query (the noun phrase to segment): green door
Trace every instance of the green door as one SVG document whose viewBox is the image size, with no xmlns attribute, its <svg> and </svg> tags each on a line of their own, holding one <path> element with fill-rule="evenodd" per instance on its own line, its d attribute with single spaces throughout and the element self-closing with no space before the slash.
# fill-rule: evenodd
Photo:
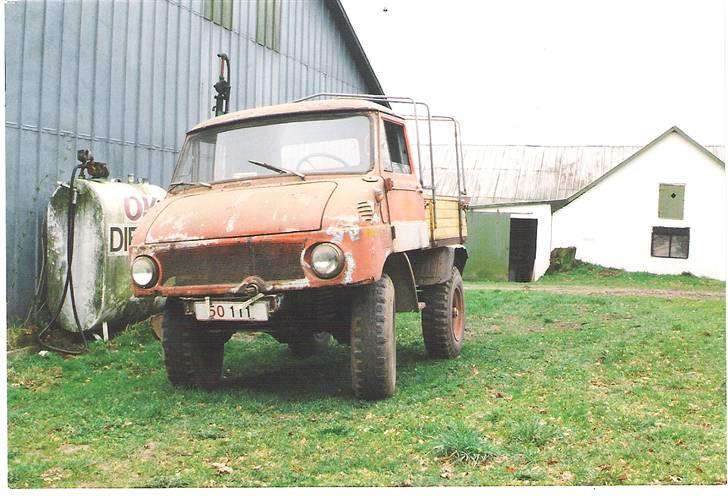
<svg viewBox="0 0 728 496">
<path fill-rule="evenodd" d="M 466 244 L 468 251 L 468 258 L 464 278 L 468 280 L 479 280 L 508 281 L 510 234 L 510 214 L 506 213 L 478 212 L 468 212 L 467 217 L 468 236 Z"/>
</svg>

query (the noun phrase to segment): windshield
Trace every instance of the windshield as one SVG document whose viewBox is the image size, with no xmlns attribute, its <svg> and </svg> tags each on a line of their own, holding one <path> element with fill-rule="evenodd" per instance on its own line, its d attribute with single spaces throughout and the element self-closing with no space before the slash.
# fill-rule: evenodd
<svg viewBox="0 0 728 496">
<path fill-rule="evenodd" d="M 192 134 L 188 137 L 181 153 L 171 182 L 212 182 L 278 175 L 274 171 L 248 161 L 252 160 L 304 174 L 335 173 L 363 173 L 372 168 L 372 153 L 370 121 L 366 115 L 353 115 L 345 116 L 300 116 L 292 122 L 289 116 L 286 122 L 259 122 L 238 124 L 226 127 L 218 127 Z"/>
</svg>

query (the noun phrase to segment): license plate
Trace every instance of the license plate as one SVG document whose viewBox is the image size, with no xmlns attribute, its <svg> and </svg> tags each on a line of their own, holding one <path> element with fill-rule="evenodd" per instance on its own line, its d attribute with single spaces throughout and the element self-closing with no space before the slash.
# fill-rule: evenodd
<svg viewBox="0 0 728 496">
<path fill-rule="evenodd" d="M 268 321 L 268 305 L 266 301 L 258 301 L 248 305 L 244 302 L 226 301 L 210 301 L 208 307 L 208 302 L 204 301 L 195 302 L 195 315 L 197 320 L 208 321 L 218 320 L 221 321 Z"/>
</svg>

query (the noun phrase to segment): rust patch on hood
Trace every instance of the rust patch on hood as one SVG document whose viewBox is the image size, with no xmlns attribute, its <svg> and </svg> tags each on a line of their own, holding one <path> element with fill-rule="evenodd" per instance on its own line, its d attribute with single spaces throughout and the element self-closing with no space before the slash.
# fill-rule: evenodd
<svg viewBox="0 0 728 496">
<path fill-rule="evenodd" d="M 254 188 L 236 188 L 207 191 L 201 194 L 182 195 L 173 199 L 168 199 L 165 207 L 156 218 L 147 232 L 146 243 L 162 243 L 208 239 L 215 239 L 321 230 L 324 209 L 336 186 L 335 182 L 323 181 Z"/>
</svg>

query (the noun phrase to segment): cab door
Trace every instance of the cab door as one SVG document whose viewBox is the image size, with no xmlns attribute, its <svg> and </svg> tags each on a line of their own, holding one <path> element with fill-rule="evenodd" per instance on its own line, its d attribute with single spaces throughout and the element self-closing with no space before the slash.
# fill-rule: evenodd
<svg viewBox="0 0 728 496">
<path fill-rule="evenodd" d="M 411 158 L 411 151 L 407 138 L 407 134 L 403 123 L 383 117 L 380 125 L 381 161 L 381 172 L 385 185 L 387 208 L 387 218 L 393 229 L 393 246 L 395 253 L 429 246 L 429 227 L 426 219 L 423 190 L 414 170 Z"/>
</svg>

